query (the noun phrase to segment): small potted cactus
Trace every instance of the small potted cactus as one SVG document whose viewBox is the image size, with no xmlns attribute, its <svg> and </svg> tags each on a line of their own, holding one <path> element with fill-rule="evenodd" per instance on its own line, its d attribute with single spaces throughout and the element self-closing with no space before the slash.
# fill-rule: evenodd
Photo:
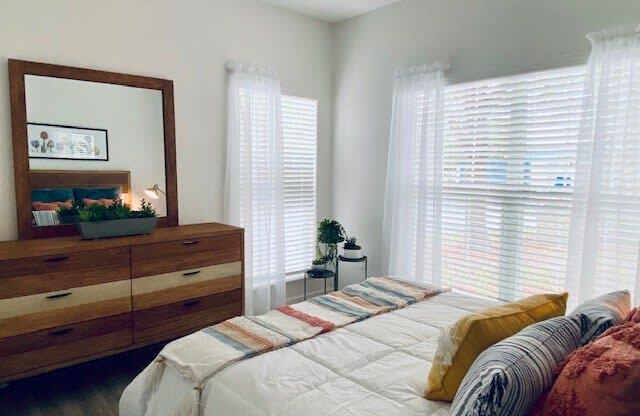
<svg viewBox="0 0 640 416">
<path fill-rule="evenodd" d="M 353 259 L 358 259 L 362 257 L 361 248 L 357 243 L 357 239 L 354 237 L 347 237 L 344 244 L 343 249 L 343 257 Z"/>
</svg>

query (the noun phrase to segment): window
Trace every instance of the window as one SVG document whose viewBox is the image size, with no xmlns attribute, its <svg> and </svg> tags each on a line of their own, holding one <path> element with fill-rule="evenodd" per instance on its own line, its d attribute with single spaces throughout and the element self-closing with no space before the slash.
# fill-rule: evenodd
<svg viewBox="0 0 640 416">
<path fill-rule="evenodd" d="M 316 165 L 317 143 L 317 101 L 305 98 L 282 95 L 282 119 L 284 179 L 285 258 L 285 272 L 291 279 L 308 268 L 315 254 L 316 230 Z"/>
<path fill-rule="evenodd" d="M 445 127 L 443 147 L 442 218 L 442 282 L 458 289 L 490 297 L 508 300 L 546 291 L 561 291 L 564 287 L 579 125 L 585 67 L 574 67 L 448 86 L 445 95 Z"/>
</svg>

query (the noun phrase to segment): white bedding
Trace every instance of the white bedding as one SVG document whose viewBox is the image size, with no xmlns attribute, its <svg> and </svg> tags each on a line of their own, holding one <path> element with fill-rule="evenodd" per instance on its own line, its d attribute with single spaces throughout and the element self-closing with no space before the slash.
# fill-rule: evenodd
<svg viewBox="0 0 640 416">
<path fill-rule="evenodd" d="M 496 304 L 491 301 L 475 298 L 452 292 L 447 292 L 406 308 L 365 320 L 280 350 L 267 353 L 234 364 L 210 379 L 202 392 L 200 416 L 264 416 L 268 415 L 293 416 L 342 415 L 347 416 L 381 415 L 391 416 L 398 415 L 447 415 L 451 404 L 426 400 L 422 396 L 441 329 L 452 324 L 463 315 Z M 151 396 L 146 414 L 155 416 L 173 415 L 179 402 L 191 393 L 192 386 L 167 366 L 158 388 Z M 139 375 L 125 390 L 120 401 L 120 416 L 141 416 L 142 375 Z"/>
</svg>

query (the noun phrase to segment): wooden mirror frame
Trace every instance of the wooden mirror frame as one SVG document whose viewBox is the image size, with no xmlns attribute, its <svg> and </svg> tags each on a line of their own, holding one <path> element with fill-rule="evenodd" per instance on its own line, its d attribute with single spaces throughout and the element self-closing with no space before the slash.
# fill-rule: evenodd
<svg viewBox="0 0 640 416">
<path fill-rule="evenodd" d="M 33 227 L 31 203 L 31 189 L 27 134 L 27 124 L 25 82 L 25 75 L 33 75 L 77 80 L 119 85 L 162 91 L 163 109 L 166 197 L 167 215 L 158 219 L 158 226 L 178 226 L 178 210 L 174 105 L 173 81 L 163 79 L 42 63 L 8 59 L 9 73 L 11 114 L 13 145 L 14 174 L 18 230 L 19 239 L 28 239 L 78 234 L 75 225 L 61 225 L 42 227 Z"/>
</svg>

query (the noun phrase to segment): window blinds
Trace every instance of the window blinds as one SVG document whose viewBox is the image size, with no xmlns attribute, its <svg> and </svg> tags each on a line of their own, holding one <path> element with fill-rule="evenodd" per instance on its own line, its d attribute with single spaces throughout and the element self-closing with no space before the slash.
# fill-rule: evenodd
<svg viewBox="0 0 640 416">
<path fill-rule="evenodd" d="M 573 67 L 448 86 L 445 92 L 445 129 L 443 146 L 442 241 L 442 282 L 458 289 L 490 297 L 508 300 L 546 291 L 561 291 L 564 286 L 577 147 L 585 72 L 584 67 Z"/>
<path fill-rule="evenodd" d="M 309 268 L 315 254 L 316 230 L 316 165 L 317 143 L 317 101 L 305 98 L 282 95 L 282 130 L 283 136 L 284 196 L 285 244 L 285 272 L 289 275 L 301 272 Z"/>
</svg>

